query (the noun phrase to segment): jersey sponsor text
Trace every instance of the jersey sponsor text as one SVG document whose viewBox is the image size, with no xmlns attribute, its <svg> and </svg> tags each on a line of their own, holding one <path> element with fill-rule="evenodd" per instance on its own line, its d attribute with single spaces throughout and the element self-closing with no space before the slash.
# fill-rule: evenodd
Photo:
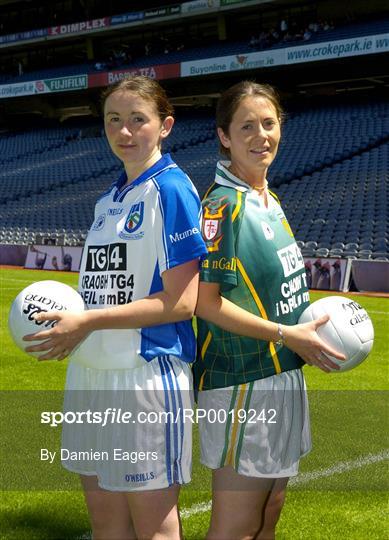
<svg viewBox="0 0 389 540">
<path fill-rule="evenodd" d="M 115 243 L 106 245 L 88 246 L 88 249 L 86 265 L 86 271 L 93 272 L 116 270 L 126 270 L 126 245 L 123 243 Z"/>
<path fill-rule="evenodd" d="M 288 246 L 277 251 L 278 256 L 282 264 L 283 269 L 284 273 L 284 277 L 288 277 L 293 274 L 297 272 L 305 267 L 304 260 L 298 247 L 297 244 L 293 243 Z"/>
<path fill-rule="evenodd" d="M 174 236 L 171 233 L 169 236 L 171 242 L 174 243 L 181 241 L 189 237 L 200 233 L 199 229 L 197 227 L 193 227 L 195 228 L 189 229 L 181 233 L 176 232 Z"/>
</svg>

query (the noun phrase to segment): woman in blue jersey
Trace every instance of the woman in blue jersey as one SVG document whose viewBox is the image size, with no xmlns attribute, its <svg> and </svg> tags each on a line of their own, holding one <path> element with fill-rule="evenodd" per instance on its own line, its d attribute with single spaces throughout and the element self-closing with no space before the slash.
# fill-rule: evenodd
<svg viewBox="0 0 389 540">
<path fill-rule="evenodd" d="M 283 504 L 288 478 L 297 474 L 300 458 L 310 450 L 309 414 L 304 380 L 301 369 L 304 362 L 315 365 L 326 371 L 337 366 L 324 353 L 344 358 L 319 338 L 315 330 L 329 319 L 324 317 L 308 324 L 297 325 L 300 314 L 310 304 L 303 259 L 278 200 L 269 190 L 267 184 L 268 169 L 276 156 L 280 139 L 282 112 L 277 96 L 271 87 L 250 82 L 242 82 L 225 91 L 219 99 L 216 119 L 221 151 L 228 159 L 218 163 L 215 181 L 206 194 L 203 203 L 203 236 L 208 248 L 208 256 L 202 263 L 197 310 L 198 320 L 199 359 L 194 366 L 199 408 L 208 412 L 200 423 L 201 461 L 213 471 L 213 494 L 211 523 L 207 539 L 257 539 L 274 538 L 276 524 Z"/>
<path fill-rule="evenodd" d="M 142 76 L 135 76 L 108 88 L 103 95 L 105 132 L 112 151 L 122 161 L 124 169 L 118 180 L 97 200 L 94 221 L 85 244 L 80 270 L 79 289 L 88 309 L 82 313 L 51 312 L 37 317 L 40 321 L 57 320 L 56 327 L 26 338 L 27 340 L 46 339 L 43 345 L 31 345 L 27 350 L 43 352 L 40 359 L 63 359 L 70 353 L 65 400 L 65 411 L 92 411 L 81 425 L 64 425 L 62 439 L 63 463 L 66 468 L 80 474 L 92 525 L 94 539 L 120 538 L 179 539 L 181 535 L 177 504 L 179 487 L 190 480 L 191 454 L 191 430 L 176 413 L 191 405 L 191 375 L 189 365 L 195 358 L 195 341 L 190 320 L 197 302 L 199 261 L 206 253 L 199 223 L 201 207 L 196 190 L 189 179 L 166 154 L 161 154 L 161 144 L 174 127 L 173 110 L 158 82 Z"/>
</svg>

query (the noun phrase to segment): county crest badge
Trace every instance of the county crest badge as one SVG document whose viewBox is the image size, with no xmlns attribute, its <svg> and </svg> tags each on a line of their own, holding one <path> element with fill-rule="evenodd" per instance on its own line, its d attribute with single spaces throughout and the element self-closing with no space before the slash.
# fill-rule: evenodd
<svg viewBox="0 0 389 540">
<path fill-rule="evenodd" d="M 226 216 L 225 210 L 228 206 L 228 200 L 226 196 L 220 198 L 208 200 L 203 210 L 203 221 L 202 230 L 206 245 L 209 253 L 219 251 L 221 241 L 223 237 L 222 230 L 222 223 Z"/>
<path fill-rule="evenodd" d="M 144 203 L 142 200 L 141 202 L 134 204 L 131 208 L 125 222 L 124 230 L 128 233 L 133 233 L 137 231 L 141 226 L 143 222 L 144 214 Z"/>
<path fill-rule="evenodd" d="M 205 238 L 209 241 L 214 239 L 216 236 L 218 232 L 219 226 L 219 220 L 213 219 L 206 219 L 205 221 L 204 219 L 204 224 L 203 229 Z"/>
</svg>

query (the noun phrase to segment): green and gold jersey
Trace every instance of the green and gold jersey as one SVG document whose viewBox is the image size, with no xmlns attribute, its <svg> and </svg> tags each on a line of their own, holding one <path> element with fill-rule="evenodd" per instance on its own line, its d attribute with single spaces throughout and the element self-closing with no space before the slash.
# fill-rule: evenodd
<svg viewBox="0 0 389 540">
<path fill-rule="evenodd" d="M 265 319 L 289 325 L 296 324 L 300 315 L 309 304 L 309 299 L 303 258 L 276 196 L 269 192 L 267 208 L 258 192 L 232 174 L 221 161 L 217 166 L 215 182 L 208 191 L 203 202 L 203 237 L 208 247 L 208 257 L 202 262 L 201 281 L 220 283 L 221 295 L 246 310 Z M 285 346 L 277 349 L 274 343 L 244 337 L 227 332 L 208 322 L 198 318 L 198 358 L 194 366 L 195 383 L 199 391 L 230 386 L 268 377 L 281 372 L 302 367 L 303 360 Z"/>
</svg>

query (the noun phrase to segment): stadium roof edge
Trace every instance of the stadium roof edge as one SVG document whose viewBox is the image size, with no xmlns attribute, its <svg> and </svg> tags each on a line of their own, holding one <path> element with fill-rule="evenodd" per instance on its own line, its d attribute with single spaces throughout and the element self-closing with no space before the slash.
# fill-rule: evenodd
<svg viewBox="0 0 389 540">
<path fill-rule="evenodd" d="M 105 33 L 114 32 L 121 29 L 132 28 L 164 24 L 176 20 L 180 21 L 185 18 L 197 17 L 203 17 L 209 15 L 216 15 L 220 13 L 253 7 L 257 5 L 273 3 L 275 0 L 242 0 L 236 3 L 223 5 L 201 9 L 169 15 L 159 16 L 130 21 L 120 24 L 115 24 L 93 29 L 82 30 L 75 32 L 69 32 L 57 34 L 48 34 L 44 36 L 40 36 L 29 39 L 25 39 L 1 43 L 1 39 L 8 35 L 0 36 L 0 49 L 15 48 L 34 43 L 41 43 L 67 39 L 79 38 L 83 36 L 90 37 Z M 76 21 L 73 23 L 59 26 L 69 27 L 82 24 L 89 21 Z M 116 16 L 106 16 L 110 19 Z M 48 30 L 55 27 L 50 27 L 45 29 Z M 167 4 L 167 7 L 173 4 Z M 119 13 L 117 17 L 122 16 Z M 42 29 L 34 29 L 37 31 Z"/>
</svg>

